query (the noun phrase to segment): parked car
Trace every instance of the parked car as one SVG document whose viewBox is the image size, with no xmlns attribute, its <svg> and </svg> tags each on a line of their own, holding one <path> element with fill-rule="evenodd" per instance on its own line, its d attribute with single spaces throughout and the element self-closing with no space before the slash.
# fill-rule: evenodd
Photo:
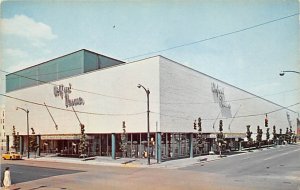
<svg viewBox="0 0 300 190">
<path fill-rule="evenodd" d="M 6 159 L 15 160 L 22 159 L 22 155 L 20 153 L 12 152 L 7 152 L 2 154 L 2 157 L 5 161 Z"/>
</svg>

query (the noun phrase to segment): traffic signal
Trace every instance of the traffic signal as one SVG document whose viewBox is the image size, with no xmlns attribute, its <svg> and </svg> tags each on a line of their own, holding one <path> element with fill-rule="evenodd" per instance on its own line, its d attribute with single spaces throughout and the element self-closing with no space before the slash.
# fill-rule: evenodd
<svg viewBox="0 0 300 190">
<path fill-rule="evenodd" d="M 252 132 L 250 130 L 250 125 L 245 126 L 247 127 L 247 128 L 246 136 L 248 140 L 249 142 L 252 134 Z"/>
<path fill-rule="evenodd" d="M 268 120 L 267 115 L 266 113 L 265 123 L 265 127 L 268 127 Z"/>
<path fill-rule="evenodd" d="M 16 133 L 15 129 L 15 126 L 13 126 L 13 130 L 12 134 L 14 137 Z"/>
<path fill-rule="evenodd" d="M 198 131 L 202 131 L 201 124 L 202 126 L 201 122 L 201 118 L 199 116 L 198 121 Z"/>
<path fill-rule="evenodd" d="M 197 128 L 196 124 L 196 120 L 195 119 L 194 126 L 194 130 L 198 129 Z"/>
<path fill-rule="evenodd" d="M 84 134 L 85 132 L 85 128 L 84 130 L 85 126 L 82 124 L 80 124 L 81 130 L 81 134 Z"/>
<path fill-rule="evenodd" d="M 123 130 L 123 134 L 124 133 L 126 132 L 126 128 L 125 121 L 123 121 L 123 128 L 122 126 Z"/>
<path fill-rule="evenodd" d="M 35 133 L 35 132 L 33 128 L 31 128 L 33 136 Z"/>
<path fill-rule="evenodd" d="M 219 127 L 219 131 L 222 132 L 223 130 L 223 122 L 224 121 L 220 120 Z"/>
</svg>

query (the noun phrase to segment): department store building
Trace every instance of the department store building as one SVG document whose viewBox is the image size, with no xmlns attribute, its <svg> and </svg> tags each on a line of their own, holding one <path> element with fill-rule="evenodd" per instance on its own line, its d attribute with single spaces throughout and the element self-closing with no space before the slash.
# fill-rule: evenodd
<svg viewBox="0 0 300 190">
<path fill-rule="evenodd" d="M 267 114 L 269 128 L 271 133 L 273 124 L 277 127 L 277 133 L 281 127 L 284 133 L 289 124 L 287 117 L 288 113 L 294 132 L 296 128 L 296 113 L 279 105 L 222 81 L 161 56 L 156 56 L 128 63 L 83 49 L 7 75 L 6 80 L 6 119 L 7 149 L 12 146 L 13 140 L 11 135 L 13 125 L 19 137 L 20 137 L 18 151 L 25 153 L 27 146 L 27 119 L 25 110 L 15 109 L 19 107 L 29 111 L 29 129 L 33 128 L 39 145 L 39 153 L 44 154 L 57 153 L 63 155 L 75 156 L 79 153 L 80 129 L 79 123 L 84 123 L 89 155 L 119 157 L 123 154 L 121 148 L 123 129 L 123 121 L 125 121 L 126 149 L 126 157 L 144 157 L 148 146 L 147 141 L 147 98 L 145 90 L 136 86 L 140 84 L 150 91 L 149 97 L 150 117 L 150 156 L 160 160 L 165 159 L 194 156 L 200 154 L 206 154 L 213 149 L 219 128 L 219 121 L 223 121 L 223 131 L 228 148 L 234 150 L 240 149 L 240 143 L 245 140 L 246 126 L 250 124 L 254 139 L 257 125 L 263 129 L 263 139 L 265 139 L 266 129 L 264 122 Z M 197 130 L 194 130 L 194 121 L 201 117 L 202 134 L 204 139 L 204 146 L 200 153 L 196 146 Z"/>
</svg>

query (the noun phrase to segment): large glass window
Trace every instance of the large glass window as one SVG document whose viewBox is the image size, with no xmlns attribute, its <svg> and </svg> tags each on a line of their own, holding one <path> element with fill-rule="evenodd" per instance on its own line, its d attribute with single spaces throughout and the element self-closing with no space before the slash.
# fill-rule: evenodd
<svg viewBox="0 0 300 190">
<path fill-rule="evenodd" d="M 101 55 L 99 56 L 100 68 L 110 67 L 111 66 L 117 65 L 122 63 L 124 63 L 113 59 L 111 59 L 107 57 L 101 56 Z"/>
<path fill-rule="evenodd" d="M 79 51 L 79 52 L 74 53 L 64 57 L 54 60 L 57 64 L 58 68 L 57 72 L 58 74 L 58 79 L 62 79 L 68 77 L 76 75 L 83 73 L 83 51 Z"/>
<path fill-rule="evenodd" d="M 85 51 L 84 54 L 84 72 L 87 72 L 95 70 L 112 66 L 120 64 L 124 63 L 123 62 L 110 58 L 100 55 L 95 54 L 88 51 Z"/>
<path fill-rule="evenodd" d="M 84 54 L 84 72 L 87 72 L 99 69 L 100 67 L 99 58 L 98 60 L 98 55 L 92 53 L 87 51 L 85 51 Z"/>
<path fill-rule="evenodd" d="M 23 70 L 17 73 L 20 75 L 20 79 L 19 84 L 20 84 L 20 88 L 23 88 L 33 86 L 37 84 L 38 84 L 37 73 L 37 68 L 35 67 L 31 67 L 33 68 L 28 68 L 30 69 Z"/>
<path fill-rule="evenodd" d="M 14 90 L 19 89 L 19 76 L 18 76 L 14 74 L 10 74 L 6 76 L 6 92 L 9 92 Z"/>
<path fill-rule="evenodd" d="M 58 63 L 50 61 L 52 62 L 47 62 L 46 64 L 42 64 L 38 66 L 38 72 L 39 84 L 42 84 L 46 82 L 57 80 L 57 64 Z"/>
<path fill-rule="evenodd" d="M 87 72 L 119 64 L 123 63 L 123 62 L 116 60 L 85 50 L 81 50 L 65 56 L 55 59 L 49 61 L 32 67 L 6 76 L 6 92 L 8 92 L 19 89 L 49 82 L 81 74 L 84 72 Z"/>
</svg>

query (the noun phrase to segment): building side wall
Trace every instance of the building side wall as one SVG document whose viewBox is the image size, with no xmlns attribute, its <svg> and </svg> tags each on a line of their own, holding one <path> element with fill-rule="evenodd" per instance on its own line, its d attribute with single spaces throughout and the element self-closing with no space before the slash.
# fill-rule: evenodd
<svg viewBox="0 0 300 190">
<path fill-rule="evenodd" d="M 254 133 L 252 137 L 256 136 L 256 131 L 258 124 L 263 130 L 263 138 L 267 130 L 264 126 L 265 113 L 279 109 L 283 110 L 268 114 L 270 133 L 272 133 L 272 128 L 274 124 L 279 134 L 279 128 L 283 128 L 283 134 L 289 126 L 286 113 L 289 112 L 294 132 L 296 129 L 296 114 L 268 101 L 258 97 L 218 80 L 162 57 L 160 59 L 160 98 L 161 132 L 171 131 L 184 132 L 196 132 L 193 128 L 193 123 L 198 117 L 202 117 L 202 128 L 203 132 L 211 133 L 218 132 L 219 128 L 219 120 L 223 119 L 223 128 L 225 133 L 246 133 L 246 125 L 251 125 L 251 131 Z M 224 105 L 230 104 L 230 114 L 228 109 L 221 108 L 218 102 L 215 101 L 212 89 L 212 82 L 219 87 L 216 88 L 223 90 L 225 100 Z"/>
<path fill-rule="evenodd" d="M 159 70 L 158 57 L 150 58 L 149 59 L 113 67 L 61 80 L 55 82 L 56 85 L 63 85 L 68 88 L 71 83 L 71 92 L 69 95 L 70 99 L 81 98 L 84 100 L 84 105 L 80 105 L 74 106 L 74 110 L 86 113 L 77 113 L 80 120 L 85 126 L 86 133 L 90 134 L 105 133 L 122 133 L 122 121 L 126 121 L 126 132 L 147 132 L 147 102 L 145 90 L 137 88 L 137 84 L 141 84 L 150 89 L 150 99 L 151 111 L 159 112 L 159 91 L 158 87 L 159 79 L 158 74 Z M 10 98 L 7 98 L 6 105 L 7 126 L 11 130 L 12 126 L 16 126 L 16 132 L 22 135 L 26 135 L 26 113 L 21 110 L 16 110 L 16 107 L 21 107 L 29 110 L 29 128 L 34 128 L 36 134 L 79 134 L 80 130 L 79 123 L 71 107 L 66 108 L 65 103 L 65 98 L 57 97 L 54 96 L 54 85 L 50 84 L 45 84 L 15 91 L 6 94 L 12 97 L 22 99 L 39 104 L 39 105 Z M 159 116 L 150 116 L 150 130 L 154 131 L 159 120 Z M 49 106 L 49 110 L 58 126 L 57 131 L 53 122 L 45 106 L 40 106 L 45 103 Z M 68 110 L 69 111 L 52 108 L 55 107 Z M 80 89 L 81 91 L 75 90 Z"/>
</svg>

